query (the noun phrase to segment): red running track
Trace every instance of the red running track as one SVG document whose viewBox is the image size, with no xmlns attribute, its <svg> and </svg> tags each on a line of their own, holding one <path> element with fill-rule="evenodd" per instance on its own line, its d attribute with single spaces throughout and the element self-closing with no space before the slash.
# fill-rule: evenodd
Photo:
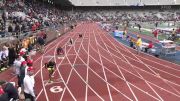
<svg viewBox="0 0 180 101">
<path fill-rule="evenodd" d="M 93 23 L 79 24 L 73 31 L 68 33 L 49 44 L 46 48 L 45 54 L 41 55 L 35 58 L 35 64 L 36 72 L 35 77 L 36 83 L 37 101 L 179 101 L 180 97 L 180 66 L 142 53 L 139 55 L 137 55 L 135 50 L 129 48 L 120 43 L 107 33 L 99 28 L 99 26 Z M 48 78 L 48 74 L 47 69 L 43 68 L 43 64 L 51 59 L 55 61 L 58 65 L 54 74 L 54 83 L 47 83 Z M 65 55 L 63 59 L 55 56 L 56 48 L 61 45 L 65 51 Z M 69 37 L 73 37 L 74 43 L 71 47 L 68 44 Z M 83 37 L 78 39 L 78 33 L 82 33 Z M 10 78 L 10 75 L 6 76 L 4 72 L 2 75 L 6 78 Z M 12 81 L 16 80 L 13 77 L 11 80 Z"/>
</svg>

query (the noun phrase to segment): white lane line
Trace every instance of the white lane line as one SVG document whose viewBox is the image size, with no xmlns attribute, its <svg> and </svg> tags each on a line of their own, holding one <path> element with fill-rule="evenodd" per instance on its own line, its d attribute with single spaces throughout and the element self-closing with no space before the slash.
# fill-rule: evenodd
<svg viewBox="0 0 180 101">
<path fill-rule="evenodd" d="M 145 58 L 137 55 L 137 57 L 139 57 L 146 60 L 154 63 L 162 66 L 166 68 L 168 68 L 176 71 L 180 71 L 180 69 L 173 68 L 167 65 L 162 64 L 159 62 L 154 61 L 148 58 Z M 180 67 L 180 66 L 179 65 L 179 67 Z"/>
<path fill-rule="evenodd" d="M 87 64 L 89 67 L 89 53 L 90 55 L 89 50 L 90 39 L 89 37 L 88 44 L 88 57 Z M 88 86 L 86 85 L 85 100 L 86 101 L 87 101 L 88 91 Z M 89 82 L 88 77 L 89 79 L 88 75 L 89 77 L 89 69 L 87 68 L 86 83 L 87 82 L 88 83 Z M 91 35 L 89 34 L 88 34 L 89 36 Z"/>
<path fill-rule="evenodd" d="M 77 101 L 76 98 L 74 96 L 72 96 L 73 95 L 72 92 L 69 90 L 68 85 L 67 85 L 71 76 L 72 72 L 73 69 L 71 69 L 66 82 L 64 81 L 65 84 L 64 85 L 65 85 L 65 87 L 62 93 L 61 98 L 60 98 L 60 101 L 62 101 L 63 98 L 64 96 L 64 93 L 65 93 L 66 89 L 69 91 L 70 94 L 70 93 L 74 100 Z M 65 49 L 65 56 L 68 59 L 68 54 Z M 62 77 L 62 76 L 58 68 L 58 73 L 59 73 L 59 75 Z M 75 64 L 75 62 L 77 57 L 76 56 L 73 64 Z M 76 41 L 78 38 L 74 41 L 74 46 Z M 70 61 L 68 61 L 71 66 L 71 62 Z M 72 45 L 69 50 L 73 47 Z M 66 49 L 66 48 L 65 48 Z"/>
<path fill-rule="evenodd" d="M 76 100 L 74 96 L 70 90 L 69 89 L 65 82 L 65 81 L 62 76 L 59 70 L 59 66 L 60 66 L 63 60 L 60 62 L 60 64 L 57 69 L 56 67 L 56 71 L 57 70 L 59 75 L 61 78 L 63 83 L 72 97 L 74 101 L 75 100 Z M 69 41 L 68 39 L 68 41 L 65 45 L 65 49 L 66 49 L 66 45 Z M 70 53 L 70 49 L 72 48 L 70 48 L 67 53 L 67 55 L 69 51 Z M 56 55 L 55 51 L 54 53 L 54 57 Z M 55 61 L 56 62 L 57 62 L 56 58 Z M 66 53 L 66 50 L 65 51 Z M 62 95 L 61 94 L 61 96 L 62 96 Z"/>
<path fill-rule="evenodd" d="M 110 70 L 106 67 L 104 68 L 119 78 L 128 83 L 139 90 L 146 94 L 147 94 L 146 91 L 145 91 L 140 88 L 139 88 L 131 83 L 125 80 L 123 80 L 125 79 L 121 77 L 112 71 Z M 125 69 L 121 67 L 120 68 L 122 69 L 133 75 L 134 75 L 139 78 L 141 79 L 143 79 L 139 77 Z M 148 94 L 149 96 L 159 101 L 160 101 L 160 100 L 150 94 Z M 94 60 L 99 64 L 101 64 L 95 59 L 94 58 L 94 57 L 90 55 L 90 57 Z M 96 75 L 102 79 L 104 79 L 102 77 L 97 74 L 97 73 L 92 70 Z M 121 93 L 119 90 L 116 89 L 118 88 L 112 87 L 117 91 Z M 113 62 L 107 59 L 106 60 L 114 64 Z M 92 47 L 92 46 L 91 45 L 91 47 Z M 87 52 L 86 51 L 86 53 L 87 53 Z M 103 57 L 103 56 L 102 55 L 102 57 Z"/>
<path fill-rule="evenodd" d="M 179 64 L 175 64 L 175 63 L 164 60 L 160 58 L 156 58 L 156 59 L 160 61 L 160 62 L 158 63 L 158 62 L 151 60 L 152 61 L 159 64 L 163 66 L 168 67 L 174 69 L 176 68 L 172 68 L 170 65 L 171 64 L 175 66 L 177 66 L 177 68 L 179 67 L 180 69 L 180 65 Z M 127 46 L 123 44 L 120 44 L 119 41 L 118 41 L 111 36 L 112 35 L 106 34 L 111 37 L 111 39 L 115 41 L 116 42 L 118 42 L 116 43 L 123 47 L 125 47 L 129 50 L 131 50 L 131 48 L 130 48 Z M 168 63 L 170 64 L 168 65 L 163 65 L 165 64 L 160 63 L 161 61 Z M 147 54 L 143 53 L 144 54 L 149 56 L 153 58 L 154 58 L 152 55 Z M 132 49 L 133 50 L 135 51 L 135 49 Z M 179 69 L 176 69 L 177 70 L 179 71 Z M 105 31 L 105 33 L 106 33 L 106 32 Z"/>
<path fill-rule="evenodd" d="M 170 92 L 167 91 L 167 90 L 160 87 L 156 85 L 151 83 L 153 85 L 161 89 L 165 90 L 165 91 L 174 95 L 178 97 L 180 97 L 174 93 Z M 132 84 L 130 84 L 141 91 L 146 94 L 147 94 L 155 99 L 156 99 L 155 97 L 151 95 L 144 91 Z M 138 76 L 132 73 L 121 67 L 119 67 L 131 74 L 141 79 L 143 79 Z M 106 69 L 114 74 L 116 74 L 117 76 L 117 74 L 112 72 L 112 71 L 107 68 L 104 69 Z M 98 63 L 100 64 L 98 61 L 91 56 L 90 57 L 92 58 Z M 104 57 L 105 59 L 114 64 L 115 63 L 111 62 L 108 58 L 107 60 L 106 57 Z M 158 77 L 156 75 L 152 74 L 150 75 L 152 75 L 156 77 Z M 150 83 L 150 81 L 146 81 L 149 83 Z M 135 68 L 137 68 L 136 66 Z M 91 47 L 92 47 L 92 46 L 91 45 Z M 86 52 L 87 54 L 87 51 Z M 121 59 L 120 58 L 120 60 L 121 60 Z M 124 61 L 123 60 L 123 62 L 124 62 Z M 144 71 L 144 70 L 143 69 L 143 71 Z M 146 71 L 145 70 L 145 72 L 146 72 Z M 157 99 L 157 100 L 158 100 L 159 99 Z"/>
<path fill-rule="evenodd" d="M 73 65 L 75 62 L 72 64 L 71 65 L 72 68 L 80 78 L 89 88 L 90 89 L 103 101 L 105 100 L 95 91 L 94 92 L 94 88 L 93 90 L 92 88 L 82 77 L 76 70 L 73 66 Z M 74 45 L 74 49 L 76 53 L 76 58 L 78 56 L 82 61 L 85 65 L 87 65 L 79 56 L 78 54 L 81 48 L 82 44 L 83 41 L 82 41 L 80 46 L 78 50 L 78 51 L 77 53 Z M 68 57 L 68 60 L 70 63 L 69 59 Z M 84 37 L 83 36 L 83 38 L 84 38 Z"/>
<path fill-rule="evenodd" d="M 140 77 L 135 74 L 134 74 L 131 72 L 121 67 L 120 68 L 133 75 L 139 78 L 140 79 L 144 80 L 159 88 L 164 90 L 169 93 L 170 93 L 178 97 L 180 97 L 180 96 L 172 92 L 168 91 L 165 89 L 155 84 L 151 83 L 151 81 L 146 80 Z M 134 67 L 142 71 L 155 77 L 158 78 L 157 76 L 142 69 L 139 68 L 135 66 Z M 106 58 L 107 57 L 101 56 L 104 58 L 108 61 L 112 63 L 113 65 L 114 63 L 113 62 Z M 123 61 L 125 60 L 120 59 L 121 61 L 126 63 L 128 62 Z M 89 57 L 91 57 L 95 60 L 92 56 Z M 97 60 L 96 62 L 98 62 L 100 64 Z M 106 69 L 108 69 L 110 71 L 107 67 Z M 117 75 L 117 74 L 116 73 L 116 75 Z M 140 88 L 139 87 L 139 89 L 140 89 Z"/>
<path fill-rule="evenodd" d="M 120 53 L 123 57 L 128 63 L 137 74 L 138 72 L 138 75 L 144 79 L 144 77 L 134 68 L 134 64 L 133 66 L 125 56 L 124 54 L 119 51 Z M 152 85 L 148 85 L 150 84 L 146 81 L 145 82 L 150 88 L 159 98 L 161 101 L 164 101 L 160 95 L 150 86 Z M 109 40 L 109 38 L 108 38 L 103 34 L 103 36 L 107 39 L 108 39 L 109 42 L 116 48 L 114 49 L 117 49 L 116 45 Z M 150 67 L 146 67 L 149 68 L 153 73 L 158 74 L 154 71 L 150 68 Z M 147 66 L 144 62 L 143 64 L 146 66 Z M 138 60 L 142 62 L 139 58 Z M 129 52 L 129 51 L 128 50 L 128 52 Z M 131 54 L 132 54 L 132 53 L 131 52 Z M 134 57 L 134 54 L 133 55 Z"/>
<path fill-rule="evenodd" d="M 118 92 L 128 99 L 128 100 L 133 101 L 132 99 L 131 99 L 127 96 L 121 92 L 113 86 L 106 81 L 94 71 L 85 63 L 82 59 L 78 56 L 82 61 L 88 68 L 90 70 L 101 79 L 106 83 L 108 83 L 108 85 L 109 85 Z M 95 92 L 94 91 L 89 85 L 90 84 L 87 84 L 84 80 L 79 74 L 75 69 L 75 73 L 76 71 L 77 73 L 80 77 L 88 86 L 97 96 L 97 93 Z M 85 51 L 83 44 L 82 46 L 86 53 L 87 53 L 86 50 Z M 91 32 L 90 34 L 92 34 Z M 78 55 L 78 54 L 77 53 L 77 55 Z"/>
<path fill-rule="evenodd" d="M 101 64 L 102 70 L 103 68 L 103 72 L 106 82 L 107 80 L 106 74 L 104 68 L 104 67 L 101 56 L 100 55 L 101 54 L 99 50 L 99 47 L 97 45 L 98 44 L 95 34 L 94 30 L 93 29 L 93 33 L 95 40 L 97 49 L 97 53 L 98 52 Z M 106 84 L 108 91 L 110 99 L 110 101 L 112 101 L 112 97 L 109 86 L 110 85 Z"/>
<path fill-rule="evenodd" d="M 180 94 L 180 92 L 172 86 L 166 82 L 166 79 L 163 78 L 162 77 L 159 78 L 162 80 L 165 84 L 167 84 L 170 88 L 172 88 L 176 93 Z M 132 59 L 138 62 L 140 62 L 130 57 L 128 58 Z M 153 67 L 148 65 L 149 67 L 153 68 Z M 167 80 L 169 82 L 172 83 L 171 81 Z M 118 53 L 121 52 L 117 49 L 119 51 Z M 125 57 L 128 57 L 128 56 L 125 56 Z M 167 73 L 167 74 L 170 74 L 170 73 Z M 175 75 L 171 74 L 172 75 L 175 76 Z M 173 82 L 174 85 L 174 82 Z M 112 43 L 112 42 L 111 42 Z M 110 46 L 109 47 L 110 47 Z M 115 46 L 114 46 L 115 47 Z M 102 48 L 103 48 L 103 47 Z M 117 57 L 117 56 L 116 56 Z M 155 68 L 155 67 L 154 67 Z M 162 71 L 163 72 L 163 71 Z M 166 73 L 166 72 L 165 72 Z M 176 76 L 177 77 L 177 76 Z M 178 84 L 177 85 L 178 85 Z"/>
<path fill-rule="evenodd" d="M 41 67 L 39 71 L 37 72 L 41 72 L 41 79 L 43 87 L 44 88 L 42 88 L 45 94 L 46 98 L 47 101 L 49 101 L 45 87 L 45 84 L 43 82 L 44 78 L 43 80 L 43 75 L 42 70 L 45 65 L 42 65 L 42 60 L 43 62 L 44 56 L 46 54 L 43 54 L 41 58 Z M 56 51 L 56 47 L 62 42 L 69 37 L 67 36 L 68 37 L 64 37 L 63 40 L 62 40 L 57 44 L 52 47 L 54 50 L 55 51 Z M 55 57 L 51 57 L 48 61 L 49 61 Z M 38 95 L 40 96 L 41 92 L 42 93 L 41 91 Z M 38 99 L 38 97 L 35 98 Z M 55 46 L 55 50 L 54 48 Z"/>
<path fill-rule="evenodd" d="M 90 70 L 97 76 L 106 83 L 110 86 L 115 90 L 121 94 L 128 99 L 128 100 L 133 101 L 133 100 L 119 90 L 112 85 L 106 81 L 93 70 L 90 68 L 92 67 L 90 67 L 86 64 L 89 70 Z M 93 60 L 98 61 L 95 59 L 90 55 L 89 55 Z M 80 59 L 84 62 L 81 58 Z M 84 49 L 86 51 L 86 53 L 88 52 Z M 99 61 L 98 63 L 100 64 Z M 124 78 L 123 80 L 125 81 Z M 84 46 L 82 47 L 84 48 Z M 121 77 L 121 79 L 122 79 L 122 78 Z"/>
<path fill-rule="evenodd" d="M 162 70 L 150 65 L 148 65 L 148 66 L 157 70 L 165 73 L 175 77 L 178 78 L 180 78 L 180 76 L 175 75 L 167 72 L 163 70 Z M 140 62 L 133 58 L 126 55 L 125 57 L 131 58 L 130 59 L 135 61 L 139 63 L 140 63 Z M 114 54 L 113 54 L 115 57 L 119 58 L 121 57 L 119 57 Z M 112 49 L 114 49 L 109 46 L 108 47 Z M 116 51 L 118 53 L 120 52 L 115 50 L 113 51 Z M 103 50 L 105 50 L 104 48 Z"/>
<path fill-rule="evenodd" d="M 170 75 L 176 77 L 176 78 L 180 78 L 180 77 L 177 76 L 173 74 L 167 72 L 156 68 L 154 67 L 149 65 L 148 66 L 150 66 L 152 68 L 156 69 L 155 69 Z M 121 59 L 121 57 L 116 56 L 115 54 L 112 54 L 115 57 L 122 60 L 123 62 L 124 60 Z M 140 62 L 128 56 L 124 56 L 127 57 L 137 62 Z M 100 46 L 103 50 L 106 50 L 103 47 Z M 176 85 L 180 86 L 179 84 L 174 83 Z M 119 53 L 119 51 L 113 50 Z M 112 49 L 110 46 L 107 46 Z M 171 82 L 171 81 L 167 80 L 168 81 Z M 127 63 L 126 61 L 125 61 Z M 164 78 L 163 78 L 164 79 Z M 165 80 L 166 80 L 166 79 Z"/>
<path fill-rule="evenodd" d="M 43 72 L 43 66 L 44 68 L 43 63 L 44 55 L 46 54 L 43 54 L 41 60 L 41 70 L 40 68 L 41 72 L 41 78 L 44 94 L 45 92 L 46 101 L 50 101 L 49 100 L 45 86 L 44 82 L 42 81 L 44 81 Z M 54 52 L 55 53 L 57 49 L 57 48 L 62 41 L 60 42 L 59 43 L 55 45 Z M 50 60 L 54 58 L 55 60 L 55 57 L 52 57 Z"/>
<path fill-rule="evenodd" d="M 148 94 L 146 92 L 135 86 L 136 85 L 130 84 L 132 85 L 136 88 L 143 92 L 143 93 Z M 94 60 L 99 64 L 101 64 L 99 62 L 90 55 L 90 57 Z M 157 100 L 160 100 L 155 97 L 149 94 L 148 95 L 150 96 Z M 108 69 L 108 68 L 104 68 L 111 72 L 115 74 L 115 73 Z M 92 49 L 94 48 L 90 45 Z M 88 52 L 84 49 L 86 53 Z M 116 88 L 113 89 L 115 89 L 119 92 Z M 110 61 L 110 62 L 114 64 L 114 63 Z M 106 58 L 103 56 L 102 56 L 102 57 Z M 108 58 L 107 60 L 109 61 Z M 123 80 L 126 82 L 124 79 Z M 122 69 L 124 69 L 123 67 Z M 94 73 L 96 73 L 95 71 Z M 84 47 L 83 46 L 83 48 L 84 48 Z M 126 71 L 127 71 L 127 70 L 126 69 Z M 116 75 L 117 75 L 117 74 L 116 73 Z M 122 79 L 122 78 L 121 77 L 121 79 Z M 129 82 L 128 81 L 128 83 L 129 83 Z M 120 93 L 121 93 L 121 92 L 120 91 Z M 126 96 L 126 95 L 125 94 L 125 96 Z"/>
<path fill-rule="evenodd" d="M 120 69 L 119 69 L 117 64 L 112 55 L 108 49 L 104 41 L 101 37 L 101 35 L 99 35 L 100 38 L 105 46 L 107 50 L 106 50 L 110 55 L 112 58 L 114 63 L 122 76 L 125 81 L 126 79 L 126 78 Z M 136 101 L 138 101 L 138 98 L 137 97 L 128 83 L 126 82 L 127 85 L 129 89 L 134 97 Z M 101 46 L 99 44 L 96 45 Z"/>
</svg>

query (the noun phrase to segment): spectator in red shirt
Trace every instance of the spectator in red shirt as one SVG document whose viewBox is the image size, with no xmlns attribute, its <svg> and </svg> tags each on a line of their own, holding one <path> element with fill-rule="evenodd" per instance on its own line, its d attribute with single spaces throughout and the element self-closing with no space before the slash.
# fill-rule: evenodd
<svg viewBox="0 0 180 101">
<path fill-rule="evenodd" d="M 38 22 L 35 23 L 37 29 L 38 28 L 40 27 L 40 23 Z"/>
<path fill-rule="evenodd" d="M 149 49 L 153 48 L 153 45 L 152 41 L 150 41 L 148 46 L 145 48 L 145 52 L 147 53 Z"/>
<path fill-rule="evenodd" d="M 158 30 L 157 29 L 153 31 L 154 37 L 158 39 Z"/>
<path fill-rule="evenodd" d="M 35 31 L 37 27 L 35 23 L 32 27 L 32 31 Z"/>
</svg>

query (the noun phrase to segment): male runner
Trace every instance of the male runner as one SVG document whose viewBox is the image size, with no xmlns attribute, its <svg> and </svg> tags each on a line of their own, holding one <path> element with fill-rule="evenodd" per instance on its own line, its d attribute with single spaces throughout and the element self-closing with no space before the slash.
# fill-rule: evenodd
<svg viewBox="0 0 180 101">
<path fill-rule="evenodd" d="M 52 81 L 52 76 L 56 67 L 56 63 L 54 61 L 50 61 L 47 63 L 45 63 L 45 69 L 46 67 L 49 73 L 49 81 L 50 83 L 54 81 Z"/>
</svg>

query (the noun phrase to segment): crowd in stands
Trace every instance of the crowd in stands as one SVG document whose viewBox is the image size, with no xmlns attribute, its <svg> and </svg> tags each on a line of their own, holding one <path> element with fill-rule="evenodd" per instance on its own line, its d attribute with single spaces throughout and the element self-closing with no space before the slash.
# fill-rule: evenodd
<svg viewBox="0 0 180 101">
<path fill-rule="evenodd" d="M 3 11 L 1 15 L 0 26 L 0 32 L 8 33 L 12 36 L 17 37 L 17 40 L 12 42 L 9 41 L 5 43 L 0 43 L 0 72 L 1 72 L 11 67 L 12 67 L 13 72 L 12 74 L 16 76 L 18 80 L 18 89 L 21 88 L 25 99 L 29 98 L 32 101 L 36 100 L 35 99 L 34 84 L 35 83 L 33 75 L 33 61 L 30 57 L 34 54 L 33 51 L 36 50 L 42 50 L 42 49 L 46 42 L 47 37 L 48 37 L 46 32 L 44 31 L 47 27 L 52 29 L 53 28 L 57 28 L 65 23 L 71 23 L 68 21 L 72 21 L 71 17 L 69 17 L 67 13 L 63 11 L 57 9 L 49 5 L 43 5 L 42 3 L 36 2 L 30 0 L 30 2 L 24 2 L 24 3 L 18 0 L 7 0 L 4 4 Z M 0 101 L 8 101 L 13 98 L 13 101 L 17 99 L 23 99 L 21 95 L 22 94 L 17 94 L 18 90 L 16 88 L 16 87 L 11 85 L 11 83 L 5 81 L 1 81 L 3 82 L 0 82 Z M 12 86 L 12 87 L 8 89 L 12 89 L 13 93 L 15 97 L 11 96 L 13 94 L 7 90 L 6 91 L 7 85 L 7 84 Z M 20 35 L 25 33 L 30 33 L 28 36 L 23 38 L 19 38 Z M 27 1 L 29 0 L 24 0 Z M 36 34 L 31 34 L 34 33 Z"/>
</svg>

